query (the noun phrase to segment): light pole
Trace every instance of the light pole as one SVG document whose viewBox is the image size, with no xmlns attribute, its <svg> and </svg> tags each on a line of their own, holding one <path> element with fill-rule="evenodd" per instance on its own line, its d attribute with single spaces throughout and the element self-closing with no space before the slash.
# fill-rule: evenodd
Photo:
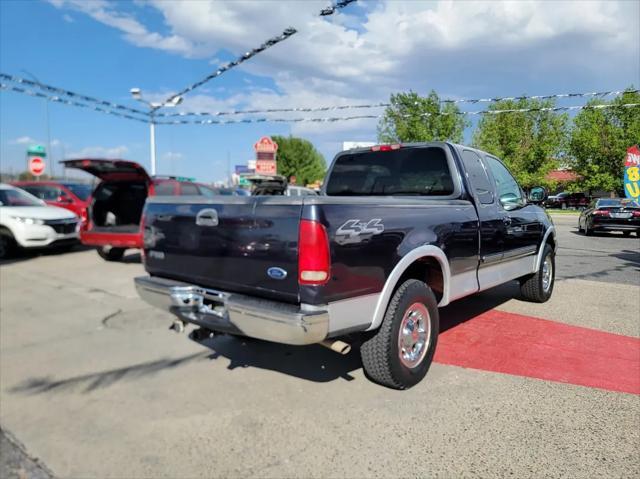
<svg viewBox="0 0 640 479">
<path fill-rule="evenodd" d="M 130 92 L 133 98 L 137 101 L 139 101 L 144 104 L 149 108 L 150 142 L 150 152 L 151 174 L 153 177 L 156 173 L 156 155 L 155 132 L 155 114 L 158 109 L 165 107 L 177 107 L 182 101 L 182 96 L 177 96 L 167 103 L 161 103 L 149 102 L 142 97 L 142 91 L 138 88 L 132 88 Z"/>
<path fill-rule="evenodd" d="M 49 169 L 52 178 L 54 175 L 54 169 L 51 146 L 50 131 L 49 108 L 49 101 L 46 97 L 44 100 L 45 104 L 45 119 L 46 123 L 47 145 L 47 153 L 49 156 Z M 40 85 L 42 84 L 37 77 L 30 72 L 24 69 L 20 70 L 31 77 L 34 81 Z"/>
</svg>

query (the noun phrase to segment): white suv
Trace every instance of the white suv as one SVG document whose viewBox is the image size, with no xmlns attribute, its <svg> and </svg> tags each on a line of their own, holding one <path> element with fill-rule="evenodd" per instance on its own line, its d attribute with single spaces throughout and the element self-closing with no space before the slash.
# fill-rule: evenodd
<svg viewBox="0 0 640 479">
<path fill-rule="evenodd" d="M 34 196 L 21 189 L 5 184 L 0 184 L 0 258 L 8 257 L 16 246 L 24 248 L 38 248 L 54 246 L 69 246 L 77 243 L 79 232 L 79 219 L 73 212 L 59 207 L 49 206 Z"/>
</svg>

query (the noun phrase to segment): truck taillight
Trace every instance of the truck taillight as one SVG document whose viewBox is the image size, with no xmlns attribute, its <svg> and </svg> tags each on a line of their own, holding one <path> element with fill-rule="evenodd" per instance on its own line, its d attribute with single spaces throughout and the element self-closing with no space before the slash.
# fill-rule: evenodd
<svg viewBox="0 0 640 479">
<path fill-rule="evenodd" d="M 326 229 L 322 224 L 316 221 L 302 219 L 300 223 L 299 232 L 298 278 L 301 285 L 322 285 L 328 282 L 330 275 L 330 264 L 329 241 Z"/>
</svg>

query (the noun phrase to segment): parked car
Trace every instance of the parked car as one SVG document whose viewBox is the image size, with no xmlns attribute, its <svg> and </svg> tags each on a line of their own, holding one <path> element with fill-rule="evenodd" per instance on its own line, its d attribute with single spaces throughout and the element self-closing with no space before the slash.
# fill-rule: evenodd
<svg viewBox="0 0 640 479">
<path fill-rule="evenodd" d="M 85 212 L 86 217 L 80 232 L 80 238 L 83 244 L 96 247 L 98 254 L 107 261 L 116 261 L 121 259 L 128 248 L 140 248 L 142 244 L 142 235 L 140 223 L 143 208 L 147 197 L 171 195 L 200 195 L 201 191 L 198 185 L 183 178 L 175 177 L 150 177 L 142 166 L 134 162 L 122 160 L 88 159 L 63 160 L 64 167 L 79 169 L 97 177 L 100 181 L 87 201 Z"/>
<path fill-rule="evenodd" d="M 10 183 L 21 188 L 47 203 L 48 205 L 61 207 L 70 210 L 80 217 L 84 217 L 84 210 L 86 207 L 87 201 L 93 189 L 91 185 L 77 182 L 37 181 L 19 181 Z"/>
<path fill-rule="evenodd" d="M 66 209 L 48 205 L 43 201 L 21 189 L 7 184 L 0 184 L 0 258 L 5 258 L 11 255 L 17 247 L 22 248 L 70 247 L 78 242 L 79 219 L 74 213 Z"/>
<path fill-rule="evenodd" d="M 588 208 L 581 213 L 578 224 L 579 231 L 589 236 L 596 232 L 621 231 L 625 236 L 629 236 L 633 232 L 640 237 L 640 203 L 624 198 L 602 198 L 593 201 Z"/>
<path fill-rule="evenodd" d="M 544 203 L 545 207 L 550 208 L 562 208 L 560 209 L 574 208 L 578 209 L 585 208 L 589 205 L 589 197 L 583 193 L 576 193 L 562 192 L 556 195 L 549 196 Z"/>
<path fill-rule="evenodd" d="M 183 199 L 156 197 L 148 199 L 144 212 L 144 266 L 149 275 L 134 279 L 141 298 L 177 316 L 173 328 L 181 331 L 188 322 L 201 327 L 191 335 L 198 340 L 220 332 L 297 345 L 319 343 L 343 353 L 351 348 L 345 334 L 364 334 L 360 351 L 367 376 L 389 387 L 403 389 L 415 385 L 425 376 L 433 358 L 439 330 L 439 308 L 466 296 L 515 279 L 520 280 L 522 297 L 533 302 L 546 302 L 554 288 L 556 237 L 552 221 L 542 208 L 529 203 L 513 176 L 500 160 L 484 152 L 452 143 L 435 142 L 404 145 L 381 145 L 338 153 L 327 175 L 322 195 L 297 197 L 252 196 L 247 198 Z M 535 188 L 529 193 L 537 199 L 544 189 Z"/>
<path fill-rule="evenodd" d="M 317 196 L 318 192 L 310 188 L 300 186 L 292 185 L 288 185 L 287 189 L 285 192 L 285 196 Z"/>
</svg>

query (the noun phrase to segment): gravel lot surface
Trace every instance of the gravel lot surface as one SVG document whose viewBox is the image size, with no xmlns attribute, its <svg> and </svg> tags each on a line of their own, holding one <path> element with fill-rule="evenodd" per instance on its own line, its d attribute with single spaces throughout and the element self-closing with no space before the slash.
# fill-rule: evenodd
<svg viewBox="0 0 640 479">
<path fill-rule="evenodd" d="M 222 336 L 200 345 L 167 330 L 171 316 L 149 308 L 137 298 L 131 278 L 144 273 L 136 255 L 129 255 L 125 263 L 105 263 L 92 251 L 79 251 L 66 254 L 21 258 L 0 266 L 0 424 L 58 477 L 387 477 L 640 477 L 640 396 L 511 375 L 434 364 L 425 381 L 407 392 L 392 391 L 373 384 L 364 377 L 356 348 L 345 358 L 319 346 L 300 348 Z M 440 312 L 444 321 L 467 321 L 493 308 L 635 337 L 640 337 L 639 245 L 636 238 L 576 236 L 572 231 L 576 218 L 554 218 L 559 231 L 558 281 L 552 300 L 539 306 L 520 301 L 513 283 L 458 302 Z M 3 443 L 0 477 L 20 477 L 20 463 Z"/>
</svg>

